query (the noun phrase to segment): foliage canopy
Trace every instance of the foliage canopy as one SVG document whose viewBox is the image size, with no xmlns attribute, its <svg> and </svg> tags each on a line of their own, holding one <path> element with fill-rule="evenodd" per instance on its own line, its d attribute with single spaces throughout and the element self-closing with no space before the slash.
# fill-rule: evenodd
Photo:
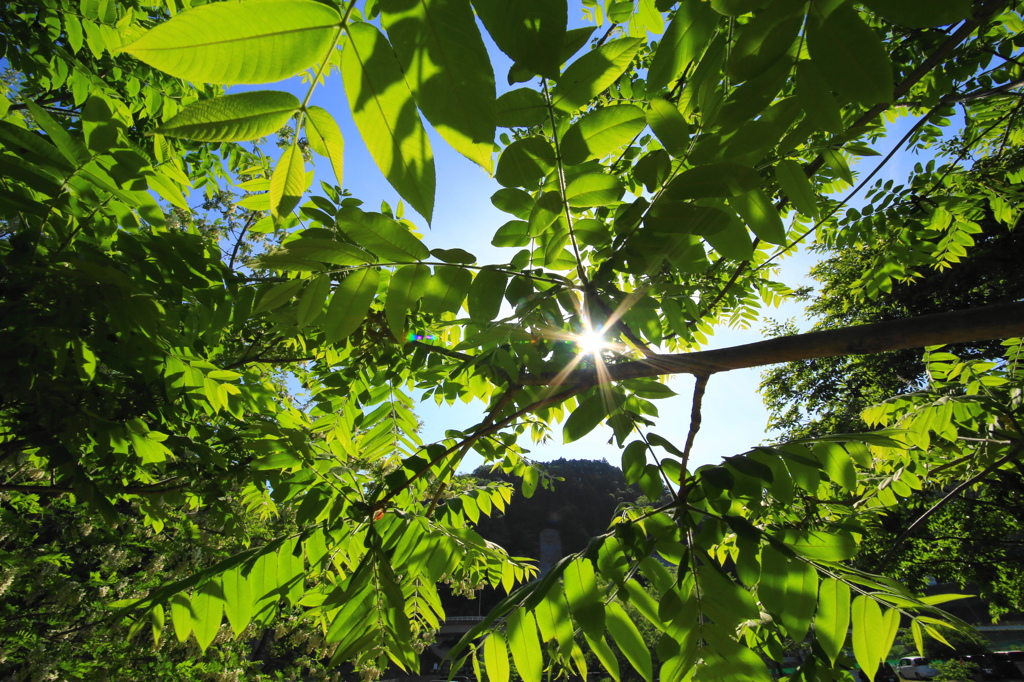
<svg viewBox="0 0 1024 682">
<path fill-rule="evenodd" d="M 826 434 L 739 454 L 713 466 L 690 466 L 704 388 L 716 372 L 777 362 L 1024 335 L 1024 313 L 1017 303 L 780 339 L 733 349 L 698 351 L 715 325 L 748 323 L 793 292 L 774 278 L 776 261 L 810 238 L 835 247 L 885 243 L 850 281 L 852 298 L 884 298 L 896 282 L 964 257 L 984 215 L 1012 227 L 1018 219 L 1019 108 L 1021 15 L 1007 1 L 647 0 L 582 5 L 588 17 L 608 29 L 569 28 L 567 3 L 548 0 L 248 0 L 224 3 L 39 0 L 0 8 L 10 86 L 0 105 L 2 453 L 4 504 L 33 514 L 30 501 L 72 495 L 106 525 L 140 522 L 156 534 L 198 512 L 234 552 L 162 585 L 122 584 L 109 619 L 207 647 L 228 630 L 237 637 L 294 609 L 319 630 L 331 662 L 352 661 L 369 677 L 391 665 L 415 670 L 418 641 L 444 619 L 437 583 L 502 586 L 509 594 L 451 654 L 497 682 L 586 669 L 586 649 L 617 679 L 620 656 L 645 679 L 680 680 L 769 680 L 765 658 L 781 659 L 785 643 L 811 636 L 814 648 L 793 679 L 843 679 L 848 628 L 857 664 L 874 672 L 906 617 L 918 639 L 941 636 L 943 613 L 893 580 L 861 572 L 848 563 L 882 515 L 926 484 L 959 492 L 1018 462 L 1021 448 L 1019 343 L 1007 340 L 1005 361 L 930 353 L 927 389 L 869 409 L 870 433 Z M 518 441 L 561 427 L 564 441 L 576 440 L 604 423 L 610 428 L 628 484 L 638 483 L 646 498 L 621 510 L 608 530 L 536 581 L 532 564 L 509 556 L 472 530 L 481 516 L 502 512 L 512 492 L 504 482 L 463 485 L 454 474 L 471 448 L 533 492 L 544 478 Z M 332 113 L 273 89 L 226 93 L 222 86 L 271 83 L 302 72 L 311 92 L 341 77 L 352 117 L 385 179 L 429 224 L 437 179 L 426 124 L 501 184 L 491 201 L 510 216 L 492 243 L 514 249 L 505 263 L 482 263 L 463 249 L 436 249 L 401 215 L 369 211 L 341 190 L 345 143 Z M 917 120 L 903 142 L 936 146 L 956 112 L 964 146 L 904 185 L 878 184 L 861 210 L 833 197 L 853 184 L 852 158 L 871 157 L 886 122 L 907 115 Z M 444 441 L 422 444 L 412 404 L 421 395 L 439 402 L 478 399 L 488 410 L 479 425 L 453 425 Z M 657 434 L 658 402 L 674 396 L 657 378 L 674 372 L 696 377 L 689 437 L 676 444 Z M 969 188 L 946 180 L 968 154 L 991 160 L 990 182 Z M 515 62 L 500 98 L 482 32 Z M 277 161 L 240 146 L 288 124 Z M 338 180 L 310 195 L 309 159 L 325 157 Z M 614 345 L 585 356 L 572 343 L 593 328 Z M 219 219 L 190 212 L 188 191 L 202 190 Z M 3 557 L 14 571 L 31 571 L 40 558 L 15 550 Z M 643 617 L 662 635 L 654 652 L 645 646 L 635 619 Z"/>
</svg>

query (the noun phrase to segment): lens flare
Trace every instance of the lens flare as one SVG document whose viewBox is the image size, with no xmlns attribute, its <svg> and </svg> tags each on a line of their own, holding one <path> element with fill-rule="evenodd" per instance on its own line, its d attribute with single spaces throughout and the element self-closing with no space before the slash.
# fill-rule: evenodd
<svg viewBox="0 0 1024 682">
<path fill-rule="evenodd" d="M 600 332 L 593 330 L 587 331 L 575 338 L 575 342 L 578 348 L 579 354 L 591 354 L 596 355 L 609 347 L 607 341 Z"/>
</svg>

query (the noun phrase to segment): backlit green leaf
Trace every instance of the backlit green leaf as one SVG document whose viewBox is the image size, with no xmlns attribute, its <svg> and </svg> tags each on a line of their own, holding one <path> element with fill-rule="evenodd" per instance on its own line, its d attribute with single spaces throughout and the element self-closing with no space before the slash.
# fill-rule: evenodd
<svg viewBox="0 0 1024 682">
<path fill-rule="evenodd" d="M 817 127 L 828 132 L 840 134 L 845 130 L 840 108 L 826 81 L 821 75 L 815 63 L 808 61 L 801 61 L 797 67 L 796 90 L 797 100 L 806 113 L 809 120 Z"/>
<path fill-rule="evenodd" d="M 421 308 L 423 312 L 428 313 L 458 312 L 467 295 L 472 281 L 472 277 L 469 271 L 462 268 L 450 266 L 436 266 L 433 274 L 426 286 L 422 301 Z"/>
<path fill-rule="evenodd" d="M 343 182 L 344 141 L 338 124 L 330 113 L 319 107 L 313 106 L 306 109 L 306 135 L 311 149 L 316 153 L 328 158 L 335 174 L 335 183 L 340 186 Z"/>
<path fill-rule="evenodd" d="M 553 106 L 562 111 L 570 113 L 582 107 L 616 81 L 626 70 L 643 43 L 641 38 L 621 38 L 610 41 L 581 57 L 570 65 L 558 80 L 557 84 L 552 93 Z"/>
<path fill-rule="evenodd" d="M 516 140 L 501 153 L 494 178 L 505 187 L 523 187 L 529 189 L 536 189 L 544 177 L 555 167 L 555 150 L 545 138 L 536 136 Z"/>
<path fill-rule="evenodd" d="M 404 342 L 406 331 L 405 326 L 406 314 L 418 301 L 425 293 L 427 283 L 430 277 L 430 268 L 422 264 L 412 264 L 400 267 L 393 273 L 389 286 L 385 309 L 385 315 L 392 333 L 399 342 Z"/>
<path fill-rule="evenodd" d="M 293 144 L 285 151 L 273 172 L 269 189 L 271 212 L 276 217 L 281 217 L 291 212 L 299 202 L 307 187 L 306 182 L 305 162 L 299 144 Z"/>
<path fill-rule="evenodd" d="M 707 2 L 682 2 L 676 14 L 660 42 L 649 70 L 647 81 L 648 92 L 652 93 L 665 87 L 675 80 L 681 77 L 683 70 L 692 62 L 698 59 L 704 51 L 720 20 L 720 16 L 714 12 Z"/>
<path fill-rule="evenodd" d="M 242 634 L 251 620 L 253 613 L 253 596 L 250 589 L 248 580 L 241 574 L 238 568 L 226 572 L 222 575 L 221 579 L 224 596 L 224 609 L 236 638 Z"/>
<path fill-rule="evenodd" d="M 775 174 L 780 187 L 786 196 L 799 211 L 808 216 L 816 219 L 819 215 L 816 197 L 802 165 L 792 160 L 785 159 L 776 164 Z"/>
<path fill-rule="evenodd" d="M 468 0 L 421 0 L 417 2 L 402 0 L 380 0 L 383 22 L 409 84 L 423 114 L 441 136 L 459 152 L 488 171 L 492 171 L 495 124 L 495 81 L 489 58 Z"/>
<path fill-rule="evenodd" d="M 581 164 L 589 159 L 599 159 L 629 143 L 644 130 L 646 118 L 642 109 L 633 105 L 624 104 L 603 107 L 587 113 L 576 122 L 567 130 L 560 143 L 560 152 L 565 163 L 571 165 Z"/>
<path fill-rule="evenodd" d="M 565 36 L 568 16 L 567 0 L 476 0 L 473 4 L 486 29 L 499 48 L 515 62 L 537 74 L 552 78 L 557 77 L 561 60 L 562 45 Z"/>
<path fill-rule="evenodd" d="M 193 622 L 193 628 L 198 644 L 203 652 L 207 649 L 220 630 L 223 616 L 223 593 L 219 580 L 211 580 L 194 592 L 191 599 L 191 610 Z"/>
<path fill-rule="evenodd" d="M 474 278 L 468 293 L 468 308 L 470 315 L 473 319 L 488 322 L 496 318 L 500 309 L 508 279 L 507 274 L 492 268 L 483 268 Z"/>
<path fill-rule="evenodd" d="M 521 609 L 516 609 L 509 615 L 506 625 L 509 646 L 519 675 L 524 682 L 540 682 L 543 670 L 543 660 L 536 622 L 533 615 L 528 611 Z"/>
<path fill-rule="evenodd" d="M 612 602 L 607 605 L 606 612 L 606 625 L 615 643 L 633 667 L 647 682 L 651 682 L 653 675 L 653 668 L 651 654 L 640 633 L 636 626 L 619 603 Z"/>
<path fill-rule="evenodd" d="M 761 239 L 770 243 L 782 245 L 786 243 L 785 228 L 777 210 L 761 189 L 755 189 L 750 192 L 731 197 L 727 200 L 755 234 Z"/>
<path fill-rule="evenodd" d="M 337 343 L 353 333 L 362 323 L 376 294 L 380 277 L 376 269 L 366 268 L 351 273 L 335 290 L 326 311 L 323 326 L 325 340 L 329 343 Z"/>
<path fill-rule="evenodd" d="M 689 136 L 689 127 L 685 119 L 675 105 L 661 98 L 655 98 L 650 101 L 651 108 L 647 115 L 647 121 L 655 135 L 662 144 L 667 152 L 674 157 L 682 157 L 687 153 L 690 141 Z"/>
<path fill-rule="evenodd" d="M 215 3 L 200 6 L 179 14 L 160 24 L 123 49 L 142 61 L 175 77 L 200 83 L 253 84 L 278 81 L 289 77 L 325 58 L 332 43 L 337 39 L 341 18 L 332 6 L 310 0 L 246 0 L 245 2 Z"/>
<path fill-rule="evenodd" d="M 528 127 L 536 125 L 543 121 L 548 114 L 547 105 L 542 95 L 535 90 L 527 88 L 518 88 L 505 93 L 496 100 L 496 121 L 498 125 L 505 127 Z"/>
<path fill-rule="evenodd" d="M 614 176 L 601 173 L 588 173 L 574 177 L 568 184 L 566 188 L 566 198 L 570 206 L 576 208 L 603 206 L 611 206 L 619 202 L 624 193 L 625 189 L 619 179 Z"/>
<path fill-rule="evenodd" d="M 371 24 L 360 22 L 348 26 L 349 41 L 342 54 L 342 74 L 351 111 L 371 155 L 389 182 L 401 196 L 429 222 L 432 217 L 435 186 L 435 176 L 433 156 L 429 141 L 398 60 L 386 38 Z"/>
<path fill-rule="evenodd" d="M 245 141 L 267 136 L 284 127 L 300 105 L 299 100 L 290 93 L 275 91 L 256 91 L 223 96 L 193 103 L 159 127 L 156 132 L 171 137 L 214 142 L 227 141 Z"/>
<path fill-rule="evenodd" d="M 761 179 L 757 172 L 748 166 L 727 162 L 719 162 L 689 169 L 677 176 L 666 189 L 665 198 L 672 199 L 691 199 L 709 197 L 723 197 L 736 196 L 753 190 L 761 185 Z"/>
<path fill-rule="evenodd" d="M 342 208 L 337 215 L 337 226 L 349 237 L 360 246 L 384 259 L 398 262 L 419 261 L 429 257 L 429 249 L 414 235 L 400 223 L 379 213 L 365 212 L 355 208 Z"/>
<path fill-rule="evenodd" d="M 846 641 L 850 622 L 850 589 L 848 584 L 832 578 L 827 578 L 821 581 L 818 597 L 818 606 L 814 621 L 815 638 L 830 660 L 834 663 Z"/>
<path fill-rule="evenodd" d="M 857 102 L 868 106 L 881 102 L 890 102 L 893 97 L 893 73 L 887 52 L 878 34 L 863 21 L 851 4 L 844 4 L 832 11 L 825 20 L 811 23 L 808 32 L 808 48 L 815 65 L 832 88 Z"/>
<path fill-rule="evenodd" d="M 483 644 L 485 668 L 489 682 L 508 682 L 510 675 L 510 667 L 507 647 L 503 635 L 496 631 L 490 633 Z"/>
</svg>

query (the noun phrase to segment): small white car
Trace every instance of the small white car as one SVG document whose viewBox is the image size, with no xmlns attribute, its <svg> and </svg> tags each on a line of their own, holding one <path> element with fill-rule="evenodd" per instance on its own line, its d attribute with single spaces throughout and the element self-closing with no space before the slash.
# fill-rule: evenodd
<svg viewBox="0 0 1024 682">
<path fill-rule="evenodd" d="M 899 676 L 906 680 L 929 680 L 938 675 L 939 671 L 930 665 L 929 659 L 921 657 L 906 657 L 900 659 L 897 665 L 896 670 Z"/>
</svg>

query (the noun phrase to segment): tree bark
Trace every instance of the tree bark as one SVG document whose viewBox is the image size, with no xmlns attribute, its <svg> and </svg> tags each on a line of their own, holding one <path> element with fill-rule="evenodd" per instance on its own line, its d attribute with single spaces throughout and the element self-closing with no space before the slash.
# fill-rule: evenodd
<svg viewBox="0 0 1024 682">
<path fill-rule="evenodd" d="M 1010 303 L 851 327 L 775 338 L 759 342 L 722 349 L 678 354 L 665 354 L 634 361 L 605 365 L 599 373 L 596 369 L 577 369 L 569 372 L 522 376 L 518 382 L 522 385 L 595 385 L 602 382 L 676 374 L 703 376 L 726 371 L 817 358 L 867 354 L 945 344 L 985 341 L 1024 335 L 1024 303 Z"/>
</svg>

